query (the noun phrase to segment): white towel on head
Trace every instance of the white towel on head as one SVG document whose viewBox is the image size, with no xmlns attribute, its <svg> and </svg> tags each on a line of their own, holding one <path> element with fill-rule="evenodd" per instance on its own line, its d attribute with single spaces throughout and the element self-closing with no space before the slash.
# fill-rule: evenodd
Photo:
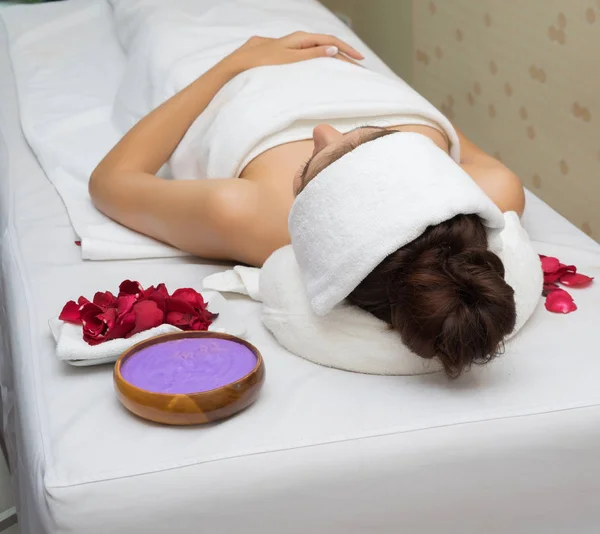
<svg viewBox="0 0 600 534">
<path fill-rule="evenodd" d="M 251 297 L 262 302 L 262 321 L 283 347 L 299 356 L 324 366 L 371 374 L 394 375 L 424 374 L 442 369 L 439 362 L 424 359 L 410 352 L 397 333 L 389 329 L 388 325 L 367 312 L 343 302 L 322 318 L 312 311 L 292 246 L 287 246 L 278 250 L 270 256 L 262 269 L 246 269 L 244 280 L 232 271 L 209 276 L 203 282 L 205 288 L 247 294 L 244 281 L 254 287 L 260 278 L 260 294 Z M 505 268 L 505 280 L 514 290 L 517 316 L 515 328 L 507 340 L 519 332 L 536 309 L 541 296 L 543 277 L 539 258 L 515 212 L 504 213 L 506 225 L 490 244 L 490 249 L 500 256 Z"/>
<path fill-rule="evenodd" d="M 305 187 L 295 200 L 289 216 L 289 228 L 294 249 L 312 307 L 317 314 L 324 315 L 349 295 L 382 260 L 423 233 L 428 226 L 438 224 L 459 214 L 476 214 L 481 217 L 491 237 L 505 226 L 502 213 L 465 172 L 429 138 L 421 134 L 400 132 L 388 135 L 363 144 L 328 166 Z"/>
</svg>

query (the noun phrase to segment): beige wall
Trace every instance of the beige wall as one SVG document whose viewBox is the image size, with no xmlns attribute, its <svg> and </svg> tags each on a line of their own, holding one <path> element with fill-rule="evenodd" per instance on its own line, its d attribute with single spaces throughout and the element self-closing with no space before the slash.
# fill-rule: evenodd
<svg viewBox="0 0 600 534">
<path fill-rule="evenodd" d="M 526 186 L 587 233 L 600 241 L 600 0 L 411 0 L 323 0 L 334 11 L 341 11 L 352 17 L 354 30 L 399 74 L 446 114 L 454 123 L 483 148 L 498 157 L 521 177 Z"/>
<path fill-rule="evenodd" d="M 488 152 L 495 154 L 518 174 L 529 188 L 587 233 L 599 240 L 600 231 L 600 0 L 414 0 L 413 85 Z"/>
<path fill-rule="evenodd" d="M 320 0 L 324 5 L 334 12 L 342 13 L 352 18 L 352 28 L 397 74 L 410 83 L 413 69 L 412 48 L 412 0 Z"/>
</svg>

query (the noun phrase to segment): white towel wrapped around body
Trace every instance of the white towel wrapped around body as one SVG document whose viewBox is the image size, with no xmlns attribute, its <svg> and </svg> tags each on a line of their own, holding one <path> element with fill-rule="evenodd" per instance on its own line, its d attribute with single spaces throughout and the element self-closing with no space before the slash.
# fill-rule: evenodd
<svg viewBox="0 0 600 534">
<path fill-rule="evenodd" d="M 253 287 L 259 277 L 260 296 L 253 291 L 253 299 L 262 301 L 262 321 L 282 346 L 297 355 L 321 365 L 360 373 L 390 375 L 405 375 L 424 374 L 441 370 L 441 364 L 435 360 L 426 360 L 412 353 L 402 342 L 398 334 L 372 315 L 344 301 L 336 306 L 325 316 L 318 316 L 311 307 L 292 246 L 286 246 L 274 252 L 261 269 L 244 268 L 243 273 L 230 271 L 209 276 L 204 281 L 204 288 L 248 294 L 246 283 Z M 490 245 L 490 249 L 498 254 L 504 265 L 506 282 L 514 289 L 517 319 L 515 328 L 506 340 L 517 334 L 535 311 L 541 296 L 543 277 L 539 258 L 515 212 L 504 213 L 505 227 Z"/>
<path fill-rule="evenodd" d="M 254 35 L 277 38 L 299 30 L 336 35 L 364 53 L 366 57 L 361 63 L 365 68 L 331 58 L 322 58 L 289 64 L 254 68 L 237 75 L 222 88 L 188 130 L 170 159 L 171 174 L 177 179 L 208 178 L 229 178 L 239 175 L 247 155 L 264 139 L 289 127 L 299 120 L 315 120 L 325 122 L 336 119 L 361 118 L 366 125 L 374 117 L 401 116 L 420 117 L 439 126 L 449 138 L 453 157 L 458 160 L 458 139 L 454 128 L 445 116 L 388 68 L 336 17 L 317 2 L 310 0 L 232 0 L 217 2 L 191 2 L 187 0 L 110 0 L 119 37 L 128 57 L 128 65 L 115 98 L 113 116 L 123 133 L 153 109 L 197 78 Z"/>
</svg>

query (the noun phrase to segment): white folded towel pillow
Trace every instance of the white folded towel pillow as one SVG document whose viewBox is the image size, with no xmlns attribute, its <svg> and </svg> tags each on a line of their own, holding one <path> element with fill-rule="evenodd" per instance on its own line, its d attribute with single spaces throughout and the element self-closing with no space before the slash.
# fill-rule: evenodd
<svg viewBox="0 0 600 534">
<path fill-rule="evenodd" d="M 325 317 L 317 315 L 311 305 L 292 246 L 286 246 L 274 252 L 261 269 L 244 268 L 242 277 L 239 271 L 229 271 L 208 276 L 203 282 L 205 289 L 249 294 L 248 283 L 253 299 L 262 301 L 262 321 L 282 346 L 297 355 L 321 365 L 362 373 L 388 375 L 409 375 L 430 373 L 442 369 L 438 360 L 426 360 L 413 353 L 405 346 L 397 333 L 371 314 L 345 302 L 338 303 Z M 505 280 L 514 290 L 517 316 L 515 329 L 506 339 L 513 337 L 525 324 L 537 307 L 541 295 L 543 276 L 539 258 L 515 212 L 504 213 L 505 228 L 491 241 L 489 248 L 499 256 L 505 267 Z M 260 279 L 259 294 L 256 294 L 256 279 Z"/>
<path fill-rule="evenodd" d="M 416 133 L 398 132 L 362 144 L 327 167 L 307 185 L 294 202 L 289 217 L 289 231 L 311 305 L 317 314 L 324 315 L 351 293 L 386 257 L 422 234 L 428 226 L 433 226 L 460 214 L 475 214 L 480 216 L 487 229 L 490 241 L 504 226 L 504 219 L 501 212 L 460 166 L 428 137 Z"/>
</svg>

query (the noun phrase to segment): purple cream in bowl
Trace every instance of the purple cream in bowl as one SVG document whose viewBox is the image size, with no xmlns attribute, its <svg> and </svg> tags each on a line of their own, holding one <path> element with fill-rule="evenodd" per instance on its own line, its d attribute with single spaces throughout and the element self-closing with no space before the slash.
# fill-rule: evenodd
<svg viewBox="0 0 600 534">
<path fill-rule="evenodd" d="M 204 392 L 225 386 L 246 376 L 254 370 L 258 361 L 256 355 L 245 345 L 229 340 L 217 338 L 182 338 L 152 345 L 137 351 L 124 361 L 121 370 L 123 379 L 140 389 L 157 393 L 172 394 L 186 394 Z"/>
</svg>

